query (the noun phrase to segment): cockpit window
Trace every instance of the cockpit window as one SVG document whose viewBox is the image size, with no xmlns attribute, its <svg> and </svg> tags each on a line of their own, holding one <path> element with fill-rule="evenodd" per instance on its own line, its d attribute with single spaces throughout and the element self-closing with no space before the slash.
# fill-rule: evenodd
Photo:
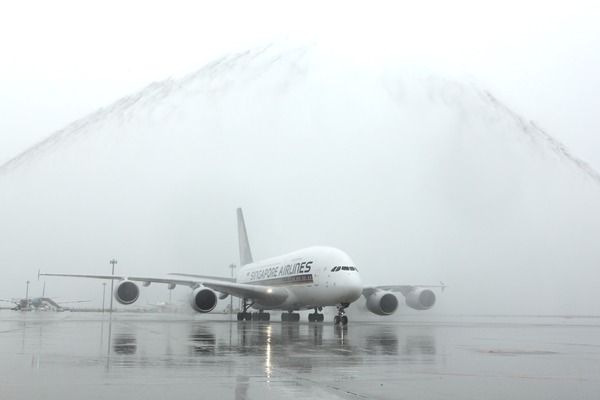
<svg viewBox="0 0 600 400">
<path fill-rule="evenodd" d="M 356 267 L 348 266 L 336 266 L 332 268 L 330 272 L 337 272 L 341 270 L 346 271 L 354 271 L 358 272 L 358 270 Z"/>
</svg>

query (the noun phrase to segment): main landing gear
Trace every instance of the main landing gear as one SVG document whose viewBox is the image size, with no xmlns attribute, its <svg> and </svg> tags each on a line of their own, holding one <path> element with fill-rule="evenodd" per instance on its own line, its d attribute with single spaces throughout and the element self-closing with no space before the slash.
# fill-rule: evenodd
<svg viewBox="0 0 600 400">
<path fill-rule="evenodd" d="M 270 314 L 263 312 L 263 310 L 254 313 L 248 312 L 248 309 L 256 303 L 252 300 L 243 298 L 242 305 L 244 311 L 237 314 L 237 320 L 240 321 L 270 321 Z M 348 318 L 345 314 L 345 309 L 351 304 L 347 303 L 342 303 L 337 305 L 338 314 L 334 318 L 334 324 L 346 326 L 348 323 Z M 299 322 L 301 315 L 290 310 L 281 314 L 281 322 Z M 308 322 L 315 322 L 319 323 L 324 321 L 324 316 L 321 312 L 323 307 L 314 307 L 314 313 L 308 314 Z"/>
<path fill-rule="evenodd" d="M 322 311 L 322 307 L 315 307 L 314 312 L 315 313 L 308 314 L 308 318 L 309 322 L 323 322 L 324 320 L 324 315 L 319 313 L 318 312 L 318 311 Z"/>
<path fill-rule="evenodd" d="M 338 312 L 338 316 L 337 314 L 334 318 L 334 324 L 339 326 L 340 322 L 344 326 L 348 324 L 348 319 L 346 315 L 345 314 L 345 310 L 349 305 L 349 303 L 342 303 L 337 306 Z"/>
<path fill-rule="evenodd" d="M 270 321 L 270 313 L 266 313 L 262 311 L 264 310 L 259 310 L 261 311 L 252 313 L 252 320 L 257 321 L 263 321 L 267 322 Z"/>
<path fill-rule="evenodd" d="M 249 301 L 245 297 L 242 301 L 242 304 L 244 311 L 237 314 L 237 320 L 240 321 L 246 320 L 247 321 L 253 320 L 256 321 L 270 321 L 270 314 L 262 311 L 264 310 L 259 310 L 259 312 L 250 313 L 248 310 L 255 302 L 253 301 Z"/>
<path fill-rule="evenodd" d="M 300 315 L 299 313 L 295 313 L 292 311 L 287 312 L 289 313 L 282 313 L 281 316 L 281 321 L 284 322 L 298 322 L 300 319 Z"/>
</svg>

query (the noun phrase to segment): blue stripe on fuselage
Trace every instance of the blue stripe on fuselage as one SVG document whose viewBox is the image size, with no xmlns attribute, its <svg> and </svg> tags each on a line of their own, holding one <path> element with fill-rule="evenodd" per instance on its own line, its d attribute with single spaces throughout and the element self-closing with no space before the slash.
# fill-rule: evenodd
<svg viewBox="0 0 600 400">
<path fill-rule="evenodd" d="M 246 284 L 255 284 L 265 286 L 267 285 L 272 286 L 291 285 L 298 284 L 302 284 L 313 283 L 313 274 L 303 274 L 301 275 L 296 275 L 258 280 L 243 282 Z"/>
</svg>

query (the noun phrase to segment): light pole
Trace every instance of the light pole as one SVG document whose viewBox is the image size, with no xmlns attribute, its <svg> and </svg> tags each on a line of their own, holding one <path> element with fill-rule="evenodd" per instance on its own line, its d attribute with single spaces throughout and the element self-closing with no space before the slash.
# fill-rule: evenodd
<svg viewBox="0 0 600 400">
<path fill-rule="evenodd" d="M 29 308 L 28 291 L 28 290 L 30 282 L 29 280 L 27 281 L 26 282 L 26 306 L 28 310 Z"/>
<path fill-rule="evenodd" d="M 105 282 L 101 285 L 103 285 L 103 296 L 102 309 L 102 313 L 106 312 L 105 311 L 105 296 L 106 284 Z"/>
<path fill-rule="evenodd" d="M 229 265 L 229 267 L 231 270 L 231 276 L 233 279 L 234 274 L 234 270 L 236 267 L 236 265 L 232 263 L 232 264 Z M 230 294 L 230 314 L 233 314 L 233 309 L 232 302 L 233 298 Z"/>
<path fill-rule="evenodd" d="M 113 300 L 114 294 L 113 296 L 114 286 L 114 279 L 111 279 L 111 290 L 110 295 L 111 293 L 110 309 L 111 314 L 113 310 Z M 112 264 L 112 276 L 114 276 L 114 272 L 115 264 L 117 264 L 117 260 L 113 258 L 114 259 L 110 260 L 110 264 Z"/>
</svg>

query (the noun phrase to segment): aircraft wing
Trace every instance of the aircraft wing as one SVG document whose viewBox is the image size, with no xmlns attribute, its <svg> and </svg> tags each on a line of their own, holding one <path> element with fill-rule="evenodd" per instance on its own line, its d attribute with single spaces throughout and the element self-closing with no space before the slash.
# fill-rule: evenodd
<svg viewBox="0 0 600 400">
<path fill-rule="evenodd" d="M 255 285 L 243 284 L 232 282 L 231 278 L 210 277 L 201 275 L 171 274 L 184 277 L 190 277 L 190 279 L 186 279 L 166 277 L 149 277 L 106 275 L 74 274 L 48 273 L 39 273 L 39 276 L 52 276 L 118 280 L 125 280 L 141 282 L 146 286 L 152 283 L 157 283 L 188 286 L 193 289 L 203 286 L 212 289 L 225 295 L 231 295 L 236 297 L 252 299 L 266 305 L 276 305 L 285 301 L 289 295 L 288 291 L 284 288 Z"/>
<path fill-rule="evenodd" d="M 378 291 L 382 291 L 401 292 L 405 296 L 409 293 L 418 289 L 423 288 L 442 288 L 442 293 L 447 286 L 440 282 L 440 285 L 393 285 L 371 286 L 367 286 L 363 288 L 363 294 L 365 297 L 370 295 Z"/>
<path fill-rule="evenodd" d="M 214 276 L 200 275 L 193 274 L 177 273 L 171 273 L 168 275 L 180 276 L 197 278 L 202 279 L 214 280 L 221 281 L 231 282 L 235 282 L 235 278 L 218 277 Z"/>
<path fill-rule="evenodd" d="M 181 285 L 188 286 L 194 288 L 200 286 L 200 282 L 198 280 L 182 279 L 171 278 L 151 277 L 122 276 L 120 275 L 104 275 L 82 274 L 73 274 L 51 273 L 39 273 L 38 276 L 52 276 L 67 277 L 88 278 L 97 279 L 120 280 L 126 280 L 142 282 L 147 286 L 151 283 L 159 283 Z"/>
</svg>

